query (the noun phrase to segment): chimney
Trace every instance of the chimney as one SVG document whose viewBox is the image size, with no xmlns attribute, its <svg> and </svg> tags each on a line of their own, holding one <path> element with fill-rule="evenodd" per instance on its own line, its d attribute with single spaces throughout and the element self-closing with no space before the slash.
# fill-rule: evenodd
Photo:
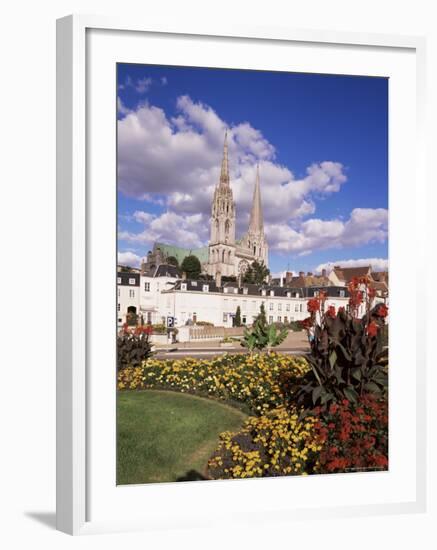
<svg viewBox="0 0 437 550">
<path fill-rule="evenodd" d="M 293 275 L 293 273 L 288 271 L 287 270 L 285 278 L 286 282 L 286 284 L 287 284 L 291 283 Z"/>
<path fill-rule="evenodd" d="M 322 269 L 322 277 L 326 277 L 327 276 L 327 272 L 326 269 Z"/>
<path fill-rule="evenodd" d="M 308 272 L 307 275 L 308 277 L 312 277 L 313 275 L 313 273 L 312 272 Z"/>
<path fill-rule="evenodd" d="M 304 277 L 305 275 L 306 274 L 302 271 L 299 272 L 299 277 Z"/>
</svg>

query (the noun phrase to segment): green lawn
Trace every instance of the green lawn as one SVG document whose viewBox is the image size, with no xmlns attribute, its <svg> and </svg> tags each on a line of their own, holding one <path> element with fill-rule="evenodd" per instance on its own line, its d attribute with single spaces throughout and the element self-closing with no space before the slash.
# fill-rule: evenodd
<svg viewBox="0 0 437 550">
<path fill-rule="evenodd" d="M 229 406 L 210 400 L 180 393 L 151 390 L 144 391 L 124 391 L 118 393 L 117 414 L 117 485 L 198 479 L 202 479 L 208 459 L 217 446 L 219 434 L 224 431 L 233 431 L 238 429 L 246 417 L 242 412 Z"/>
</svg>

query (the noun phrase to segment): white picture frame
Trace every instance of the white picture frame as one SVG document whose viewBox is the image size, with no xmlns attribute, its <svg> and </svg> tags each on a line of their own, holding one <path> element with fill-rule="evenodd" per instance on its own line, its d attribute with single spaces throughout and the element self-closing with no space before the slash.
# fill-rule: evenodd
<svg viewBox="0 0 437 550">
<path fill-rule="evenodd" d="M 253 41 L 275 44 L 314 44 L 321 48 L 334 45 L 346 48 L 360 48 L 364 51 L 396 51 L 414 56 L 416 70 L 415 75 L 416 103 L 410 106 L 415 112 L 415 133 L 413 138 L 416 150 L 415 193 L 425 193 L 423 130 L 424 116 L 425 41 L 422 37 L 344 33 L 277 28 L 231 28 L 225 29 L 205 28 L 180 28 L 120 18 L 74 15 L 58 20 L 57 25 L 57 412 L 57 528 L 71 535 L 114 530 L 148 529 L 179 524 L 179 518 L 172 512 L 160 523 L 158 503 L 155 519 L 147 518 L 144 513 L 130 519 L 108 515 L 95 520 L 90 514 L 90 487 L 93 473 L 89 414 L 94 398 L 90 384 L 92 364 L 91 343 L 89 333 L 91 279 L 89 250 L 91 220 L 98 216 L 89 183 L 90 173 L 87 143 L 87 118 L 92 104 L 89 100 L 87 84 L 89 73 L 87 33 L 93 30 L 148 35 L 164 40 L 171 37 L 197 36 L 198 40 L 212 38 L 249 44 Z M 302 507 L 280 505 L 270 516 L 281 518 L 323 517 L 425 511 L 426 481 L 425 441 L 426 413 L 425 388 L 426 368 L 424 336 L 417 323 L 415 330 L 423 345 L 414 348 L 416 371 L 416 388 L 414 497 L 386 502 L 346 505 Z M 177 499 L 202 499 L 209 490 L 208 484 L 179 484 Z M 157 502 L 171 495 L 176 497 L 172 483 L 161 489 L 143 487 Z M 260 487 L 245 481 L 234 483 L 233 498 L 250 486 L 245 498 Z M 417 242 L 415 264 L 422 274 L 426 271 L 425 252 Z M 426 221 L 413 211 L 410 215 L 415 219 L 415 237 L 424 229 Z M 415 305 L 418 314 L 425 292 L 422 285 L 416 285 Z M 282 479 L 270 480 L 271 491 L 280 491 Z M 225 494 L 230 484 L 218 482 L 216 493 Z M 192 526 L 205 524 L 202 519 L 192 521 Z M 313 488 L 321 481 L 315 479 L 311 481 Z M 105 421 L 114 423 L 114 418 L 110 417 Z M 260 503 L 259 512 L 266 513 Z M 256 521 L 256 513 L 248 516 Z M 222 512 L 230 517 L 233 511 Z"/>
</svg>

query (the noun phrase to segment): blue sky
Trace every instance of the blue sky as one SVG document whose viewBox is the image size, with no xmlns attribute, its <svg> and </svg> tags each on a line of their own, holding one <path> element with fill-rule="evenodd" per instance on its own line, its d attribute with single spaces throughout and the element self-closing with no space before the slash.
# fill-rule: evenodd
<svg viewBox="0 0 437 550">
<path fill-rule="evenodd" d="M 237 208 L 237 235 L 241 235 L 247 225 L 256 163 L 260 165 L 261 186 L 271 272 L 277 273 L 286 269 L 312 271 L 329 262 L 356 265 L 370 261 L 377 269 L 386 267 L 387 252 L 388 164 L 387 152 L 388 80 L 380 78 L 122 64 L 118 64 L 118 170 L 119 260 L 134 264 L 149 251 L 155 239 L 193 248 L 207 243 L 210 204 L 214 187 L 217 183 L 225 128 L 229 129 L 231 181 Z"/>
</svg>

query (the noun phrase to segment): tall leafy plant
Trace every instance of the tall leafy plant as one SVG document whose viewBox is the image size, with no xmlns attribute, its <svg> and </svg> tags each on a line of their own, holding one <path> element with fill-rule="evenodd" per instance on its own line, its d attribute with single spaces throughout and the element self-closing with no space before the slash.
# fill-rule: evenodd
<svg viewBox="0 0 437 550">
<path fill-rule="evenodd" d="M 332 305 L 325 310 L 326 293 L 321 292 L 319 296 L 308 301 L 307 305 L 310 316 L 301 323 L 308 333 L 311 349 L 308 359 L 311 369 L 304 377 L 297 388 L 296 396 L 298 403 L 308 410 L 317 405 L 326 408 L 332 402 L 337 402 L 345 399 L 356 403 L 365 393 L 382 394 L 386 392 L 388 384 L 387 362 L 388 354 L 383 342 L 383 331 L 388 313 L 388 308 L 382 302 L 374 305 L 375 291 L 370 287 L 368 277 L 353 279 L 349 286 L 350 297 L 348 310 L 341 308 L 336 312 Z M 358 314 L 363 304 L 365 308 L 365 313 L 360 319 Z"/>
<path fill-rule="evenodd" d="M 264 305 L 262 304 L 260 309 L 260 313 L 255 320 L 251 328 L 245 328 L 244 335 L 241 345 L 246 348 L 252 353 L 256 351 L 268 350 L 281 344 L 285 339 L 288 333 L 287 328 L 279 329 L 273 325 L 268 325 L 266 318 Z"/>
</svg>

